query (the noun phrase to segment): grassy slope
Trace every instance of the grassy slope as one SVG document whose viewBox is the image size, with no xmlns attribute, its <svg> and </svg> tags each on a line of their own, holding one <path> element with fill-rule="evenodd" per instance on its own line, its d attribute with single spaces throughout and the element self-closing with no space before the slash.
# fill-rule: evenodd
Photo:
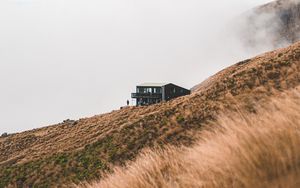
<svg viewBox="0 0 300 188">
<path fill-rule="evenodd" d="M 193 141 L 197 132 L 207 122 L 215 119 L 216 115 L 224 109 L 244 108 L 250 111 L 255 111 L 253 103 L 267 101 L 270 95 L 300 85 L 300 42 L 290 47 L 265 54 L 239 63 L 222 71 L 203 84 L 197 87 L 192 95 L 180 98 L 169 102 L 146 107 L 132 107 L 110 113 L 76 121 L 70 121 L 57 125 L 17 134 L 4 138 L 0 138 L 0 188 L 8 185 L 17 186 L 28 186 L 45 187 L 57 185 L 63 185 L 70 182 L 79 182 L 83 180 L 92 180 L 99 177 L 102 172 L 110 171 L 114 165 L 123 164 L 127 161 L 135 158 L 142 149 L 149 146 L 162 146 L 167 143 L 172 144 L 181 144 L 190 145 Z"/>
<path fill-rule="evenodd" d="M 116 168 L 114 173 L 101 181 L 86 187 L 117 188 L 146 188 L 159 187 L 163 188 L 184 187 L 263 187 L 285 187 L 296 188 L 300 186 L 300 117 L 300 87 L 279 97 L 273 98 L 272 102 L 258 109 L 258 113 L 254 114 L 244 113 L 234 113 L 226 112 L 226 115 L 220 116 L 218 123 L 214 124 L 212 129 L 201 131 L 200 138 L 194 146 L 190 148 L 184 148 L 168 147 L 164 150 L 148 151 L 142 154 L 135 162 L 129 163 L 126 168 Z"/>
</svg>

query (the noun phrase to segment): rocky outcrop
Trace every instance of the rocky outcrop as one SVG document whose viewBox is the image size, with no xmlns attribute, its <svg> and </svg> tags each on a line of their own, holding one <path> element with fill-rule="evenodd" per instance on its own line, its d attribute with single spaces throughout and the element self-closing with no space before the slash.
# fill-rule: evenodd
<svg viewBox="0 0 300 188">
<path fill-rule="evenodd" d="M 300 37 L 300 0 L 278 0 L 259 7 L 251 11 L 246 13 L 239 23 L 239 35 L 245 46 L 249 48 L 263 48 L 272 49 L 282 47 L 299 41 Z"/>
</svg>

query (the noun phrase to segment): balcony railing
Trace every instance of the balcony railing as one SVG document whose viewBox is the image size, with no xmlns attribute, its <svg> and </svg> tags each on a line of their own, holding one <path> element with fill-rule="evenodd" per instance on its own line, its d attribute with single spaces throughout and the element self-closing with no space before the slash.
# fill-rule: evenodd
<svg viewBox="0 0 300 188">
<path fill-rule="evenodd" d="M 133 98 L 155 98 L 153 99 L 158 98 L 158 99 L 162 98 L 162 94 L 156 93 L 132 93 L 131 96 Z"/>
</svg>

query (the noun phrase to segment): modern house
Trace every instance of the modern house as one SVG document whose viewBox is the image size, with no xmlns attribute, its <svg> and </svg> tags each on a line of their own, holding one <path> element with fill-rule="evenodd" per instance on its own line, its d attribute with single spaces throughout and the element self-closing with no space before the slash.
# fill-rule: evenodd
<svg viewBox="0 0 300 188">
<path fill-rule="evenodd" d="M 192 92 L 189 90 L 173 84 L 171 83 L 165 84 L 167 83 L 145 83 L 136 86 L 136 93 L 132 93 L 132 94 L 131 98 L 136 99 L 136 105 L 138 106 L 142 106 L 154 104 L 158 103 L 162 101 L 168 101 L 175 98 L 182 96 L 188 95 Z"/>
</svg>

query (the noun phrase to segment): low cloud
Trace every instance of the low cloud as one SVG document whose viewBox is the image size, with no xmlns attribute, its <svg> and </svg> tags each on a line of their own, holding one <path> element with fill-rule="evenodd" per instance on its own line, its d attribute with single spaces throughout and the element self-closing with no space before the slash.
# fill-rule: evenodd
<svg viewBox="0 0 300 188">
<path fill-rule="evenodd" d="M 232 35 L 239 25 L 229 27 L 228 24 L 247 11 L 254 7 L 270 1 L 266 0 L 250 0 L 246 1 L 232 0 L 217 3 L 203 0 L 154 0 L 150 1 L 118 0 L 103 1 L 93 0 L 37 0 L 33 1 L 25 0 L 2 0 L 0 4 L 0 83 L 1 87 L 0 98 L 0 132 L 15 132 L 56 123 L 68 118 L 75 119 L 111 111 L 125 104 L 136 84 L 143 82 L 173 82 L 188 88 L 192 87 L 218 71 L 238 61 L 263 51 L 259 50 L 250 53 L 241 45 L 240 40 Z M 31 3 L 31 6 L 23 6 L 19 3 Z"/>
<path fill-rule="evenodd" d="M 244 49 L 251 51 L 255 53 L 270 50 L 287 46 L 299 40 L 300 38 L 300 24 L 300 17 L 299 13 L 300 7 L 300 0 L 280 0 L 251 10 L 242 15 L 238 21 L 234 23 L 239 26 L 235 33 L 233 31 L 233 36 L 240 40 L 242 44 Z"/>
</svg>

